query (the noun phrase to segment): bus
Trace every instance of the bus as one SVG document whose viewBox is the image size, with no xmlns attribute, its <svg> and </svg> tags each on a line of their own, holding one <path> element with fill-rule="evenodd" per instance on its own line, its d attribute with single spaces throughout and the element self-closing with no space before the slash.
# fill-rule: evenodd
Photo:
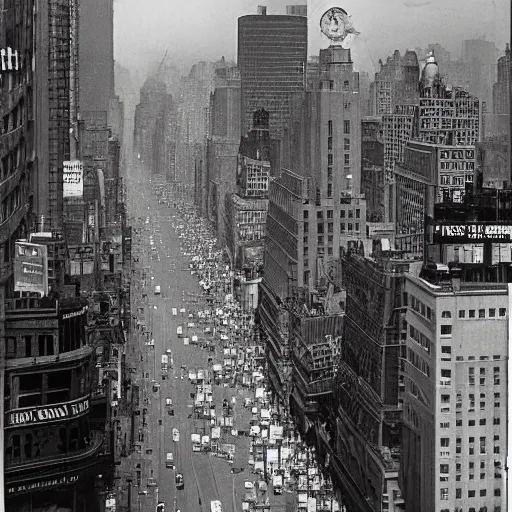
<svg viewBox="0 0 512 512">
<path fill-rule="evenodd" d="M 211 512 L 222 512 L 222 506 L 220 501 L 218 500 L 213 500 L 215 501 L 211 501 Z"/>
</svg>

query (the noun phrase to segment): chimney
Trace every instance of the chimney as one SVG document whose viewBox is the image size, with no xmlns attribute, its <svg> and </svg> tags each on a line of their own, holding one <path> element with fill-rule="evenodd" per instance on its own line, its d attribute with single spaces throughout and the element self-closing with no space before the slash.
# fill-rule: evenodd
<svg viewBox="0 0 512 512">
<path fill-rule="evenodd" d="M 257 14 L 260 15 L 266 15 L 267 13 L 267 7 L 265 6 L 260 5 L 257 9 Z"/>
</svg>

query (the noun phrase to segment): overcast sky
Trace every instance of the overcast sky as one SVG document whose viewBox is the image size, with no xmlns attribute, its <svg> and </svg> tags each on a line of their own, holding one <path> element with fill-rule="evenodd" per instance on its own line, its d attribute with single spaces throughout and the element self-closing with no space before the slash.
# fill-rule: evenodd
<svg viewBox="0 0 512 512">
<path fill-rule="evenodd" d="M 361 33 L 351 44 L 353 59 L 357 69 L 372 72 L 379 59 L 385 60 L 396 48 L 402 53 L 408 48 L 423 47 L 435 42 L 439 43 L 452 53 L 452 58 L 459 58 L 463 39 L 484 37 L 496 43 L 501 51 L 510 37 L 510 0 L 308 0 L 309 24 L 309 55 L 317 54 L 319 48 L 329 46 L 320 35 L 319 18 L 327 8 L 338 4 L 351 15 L 354 28 Z M 267 5 L 267 14 L 285 14 L 285 5 L 306 3 L 291 0 L 163 0 L 114 0 L 115 34 L 115 57 L 123 66 L 145 72 L 148 64 L 161 60 L 166 49 L 172 59 L 183 63 L 187 69 L 198 60 L 218 60 L 221 56 L 236 60 L 236 34 L 237 18 L 242 15 L 256 13 L 258 4 Z"/>
</svg>

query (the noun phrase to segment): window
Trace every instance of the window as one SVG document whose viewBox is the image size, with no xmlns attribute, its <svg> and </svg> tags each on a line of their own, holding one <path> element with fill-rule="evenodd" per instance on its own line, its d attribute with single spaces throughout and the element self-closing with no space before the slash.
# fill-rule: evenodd
<svg viewBox="0 0 512 512">
<path fill-rule="evenodd" d="M 332 166 L 329 166 L 327 169 L 327 179 L 328 181 L 332 181 L 333 177 L 333 171 Z"/>
<path fill-rule="evenodd" d="M 450 422 L 441 422 L 440 424 L 440 428 L 449 428 L 450 426 Z"/>
<path fill-rule="evenodd" d="M 307 232 L 309 228 L 309 224 L 308 222 L 304 222 L 304 232 Z"/>
<path fill-rule="evenodd" d="M 333 134 L 333 124 L 332 120 L 329 120 L 328 123 L 328 136 L 332 136 Z"/>
<path fill-rule="evenodd" d="M 332 183 L 328 183 L 327 186 L 327 198 L 332 198 L 333 192 L 333 187 Z"/>
<path fill-rule="evenodd" d="M 500 385 L 500 368 L 498 367 L 494 367 L 494 385 Z"/>
<path fill-rule="evenodd" d="M 450 395 L 448 394 L 444 394 L 442 395 L 441 396 L 441 402 L 444 403 L 450 403 Z"/>
<path fill-rule="evenodd" d="M 479 420 L 479 425 L 482 426 L 486 425 L 486 419 L 484 418 Z"/>
<path fill-rule="evenodd" d="M 469 310 L 469 318 L 475 318 L 475 310 Z"/>
<path fill-rule="evenodd" d="M 496 393 L 494 393 L 494 406 L 495 408 L 499 408 L 500 406 L 500 393 L 498 392 Z"/>
<path fill-rule="evenodd" d="M 329 136 L 328 139 L 328 151 L 331 151 L 332 149 L 332 136 Z"/>
<path fill-rule="evenodd" d="M 53 337 L 52 335 L 38 335 L 38 340 L 39 356 L 45 356 L 54 354 L 54 350 Z"/>
<path fill-rule="evenodd" d="M 323 219 L 323 212 L 324 211 L 321 210 L 317 211 L 317 219 Z"/>
<path fill-rule="evenodd" d="M 443 500 L 448 500 L 448 488 L 441 488 L 440 491 L 440 499 Z"/>
<path fill-rule="evenodd" d="M 443 311 L 441 316 L 443 317 L 441 318 L 451 318 L 451 312 L 449 311 Z"/>
<path fill-rule="evenodd" d="M 491 318 L 496 316 L 496 309 L 494 308 L 490 308 L 489 311 L 489 317 L 491 317 Z"/>
<path fill-rule="evenodd" d="M 485 318 L 485 309 L 479 309 L 479 318 Z"/>
<path fill-rule="evenodd" d="M 309 212 L 308 210 L 304 210 L 303 213 L 303 219 L 306 220 L 309 218 Z"/>
<path fill-rule="evenodd" d="M 486 489 L 481 489 L 480 492 L 480 497 L 485 497 L 486 495 Z"/>
<path fill-rule="evenodd" d="M 486 452 L 486 437 L 480 437 L 480 454 L 485 454 Z"/>
<path fill-rule="evenodd" d="M 493 425 L 500 425 L 500 417 L 494 417 L 493 420 Z"/>
<path fill-rule="evenodd" d="M 457 488 L 456 491 L 456 499 L 461 499 L 462 497 L 462 490 L 461 488 Z"/>
<path fill-rule="evenodd" d="M 459 318 L 465 318 L 465 312 L 466 314 L 465 310 L 459 310 Z"/>
<path fill-rule="evenodd" d="M 350 134 L 350 120 L 344 120 L 344 134 Z"/>
<path fill-rule="evenodd" d="M 499 308 L 499 316 L 502 317 L 506 316 L 506 308 Z"/>
<path fill-rule="evenodd" d="M 501 496 L 501 490 L 500 488 L 496 488 L 495 490 L 494 488 L 494 496 L 497 497 Z"/>
<path fill-rule="evenodd" d="M 441 335 L 451 335 L 452 331 L 452 326 L 450 325 L 441 325 Z"/>
<path fill-rule="evenodd" d="M 347 152 L 345 155 L 344 153 L 344 164 L 345 166 L 349 166 L 350 164 L 350 156 Z"/>
<path fill-rule="evenodd" d="M 328 156 L 328 166 L 332 166 L 333 164 L 333 157 L 332 153 L 330 153 L 326 156 Z"/>
<path fill-rule="evenodd" d="M 475 497 L 475 490 L 468 490 L 468 497 L 470 498 Z"/>
<path fill-rule="evenodd" d="M 360 209 L 356 209 L 356 219 L 360 219 Z"/>
<path fill-rule="evenodd" d="M 442 438 L 440 439 L 441 447 L 449 447 L 449 443 L 450 439 L 448 438 Z"/>
<path fill-rule="evenodd" d="M 340 213 L 340 218 L 345 218 L 346 216 L 346 212 L 345 210 L 341 210 Z"/>
<path fill-rule="evenodd" d="M 440 473 L 444 474 L 449 473 L 449 464 L 440 464 Z"/>
<path fill-rule="evenodd" d="M 327 219 L 333 219 L 333 210 L 327 210 Z"/>
<path fill-rule="evenodd" d="M 350 151 L 350 138 L 344 138 L 344 151 Z"/>
</svg>

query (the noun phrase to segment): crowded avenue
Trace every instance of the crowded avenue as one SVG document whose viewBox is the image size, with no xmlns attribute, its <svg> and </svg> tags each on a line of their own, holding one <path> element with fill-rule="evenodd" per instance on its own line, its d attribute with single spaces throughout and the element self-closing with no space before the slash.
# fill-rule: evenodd
<svg viewBox="0 0 512 512">
<path fill-rule="evenodd" d="M 129 510 L 171 512 L 259 510 L 270 512 L 305 510 L 311 493 L 320 488 L 325 491 L 317 501 L 317 510 L 340 510 L 340 506 L 329 493 L 330 485 L 319 473 L 314 462 L 314 453 L 305 447 L 294 431 L 293 425 L 283 419 L 266 386 L 264 350 L 254 325 L 254 311 L 242 308 L 233 295 L 233 275 L 205 221 L 197 217 L 183 187 L 178 194 L 169 184 L 153 182 L 133 166 L 128 182 L 129 211 L 135 230 L 133 241 L 132 335 L 125 349 L 125 362 L 132 386 L 133 416 L 121 419 L 121 434 L 126 440 L 127 452 L 118 467 L 116 502 Z"/>
</svg>

